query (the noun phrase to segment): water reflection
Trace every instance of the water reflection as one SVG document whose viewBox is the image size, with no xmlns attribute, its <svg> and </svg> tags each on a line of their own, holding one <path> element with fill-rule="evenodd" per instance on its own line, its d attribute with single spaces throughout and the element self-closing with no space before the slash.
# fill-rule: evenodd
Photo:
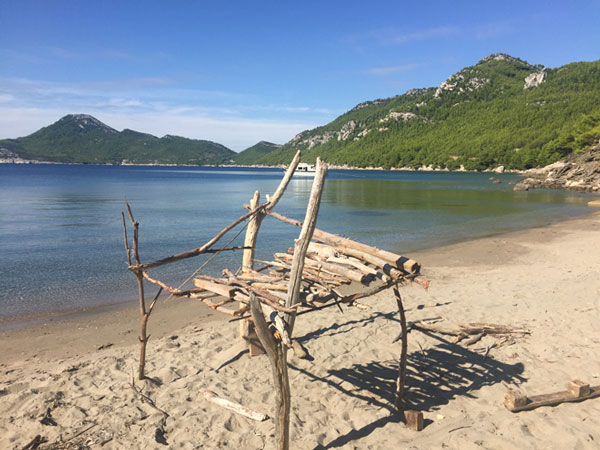
<svg viewBox="0 0 600 450">
<path fill-rule="evenodd" d="M 121 218 L 124 196 L 129 200 L 140 223 L 141 253 L 144 262 L 200 246 L 233 220 L 245 213 L 241 205 L 248 202 L 255 190 L 260 190 L 263 200 L 276 189 L 283 171 L 270 169 L 249 169 L 80 166 L 22 166 L 0 165 L 0 253 L 4 257 L 0 269 L 0 317 L 110 302 L 135 297 L 135 283 L 125 266 Z M 317 225 L 321 228 L 385 248 L 402 252 L 502 231 L 540 225 L 554 220 L 588 212 L 586 196 L 552 191 L 514 192 L 507 182 L 516 179 L 513 175 L 502 175 L 503 184 L 491 184 L 488 174 L 466 174 L 330 170 L 328 175 Z M 266 217 L 258 240 L 258 257 L 265 260 L 275 251 L 284 251 L 298 234 L 299 230 Z M 277 210 L 285 215 L 303 220 L 313 178 L 293 178 Z M 205 260 L 199 258 L 162 268 L 155 274 L 176 286 Z M 240 254 L 227 253 L 220 256 L 206 271 L 216 275 L 222 267 L 236 268 L 240 263 Z M 241 244 L 243 233 L 233 244 Z"/>
</svg>

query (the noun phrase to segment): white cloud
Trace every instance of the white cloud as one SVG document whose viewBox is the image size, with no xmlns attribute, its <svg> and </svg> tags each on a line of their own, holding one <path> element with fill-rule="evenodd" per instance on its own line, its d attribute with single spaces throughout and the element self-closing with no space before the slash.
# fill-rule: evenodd
<svg viewBox="0 0 600 450">
<path fill-rule="evenodd" d="M 214 141 L 238 151 L 246 148 L 261 140 L 284 143 L 301 131 L 321 125 L 334 119 L 340 112 L 303 105 L 277 104 L 266 102 L 254 95 L 234 92 L 207 91 L 171 86 L 168 81 L 160 78 L 136 78 L 132 79 L 74 83 L 61 83 L 23 79 L 0 79 L 0 138 L 13 138 L 27 135 L 54 122 L 66 114 L 79 113 L 91 114 L 115 129 L 121 130 L 127 128 L 160 136 L 167 134 Z"/>
</svg>

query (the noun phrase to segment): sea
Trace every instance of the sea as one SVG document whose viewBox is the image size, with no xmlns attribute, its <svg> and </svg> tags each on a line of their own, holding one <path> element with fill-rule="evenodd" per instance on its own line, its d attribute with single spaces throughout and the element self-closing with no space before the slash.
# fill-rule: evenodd
<svg viewBox="0 0 600 450">
<path fill-rule="evenodd" d="M 67 165 L 24 165 L 0 164 L 0 327 L 41 317 L 136 301 L 137 289 L 134 276 L 127 269 L 122 213 L 127 199 L 139 224 L 139 248 L 142 261 L 148 262 L 200 246 L 247 211 L 243 207 L 258 189 L 263 200 L 277 188 L 284 170 L 263 168 Z M 407 256 L 416 251 L 470 239 L 539 226 L 588 213 L 589 195 L 560 191 L 541 190 L 515 193 L 512 186 L 519 178 L 514 174 L 384 171 L 375 170 L 329 170 L 317 225 L 322 229 Z M 175 287 L 190 287 L 189 277 L 202 266 L 201 273 L 217 275 L 226 267 L 235 271 L 241 264 L 241 252 L 222 252 L 208 262 L 209 254 L 152 270 L 151 274 Z M 257 248 L 257 259 L 269 259 L 272 254 L 292 246 L 299 229 L 267 217 L 261 227 Z M 293 218 L 303 220 L 313 178 L 304 177 L 292 180 L 276 211 Z M 244 233 L 239 227 L 222 239 L 221 244 L 242 245 Z M 150 287 L 149 296 L 157 289 Z M 493 183 L 492 176 L 502 182 Z"/>
</svg>

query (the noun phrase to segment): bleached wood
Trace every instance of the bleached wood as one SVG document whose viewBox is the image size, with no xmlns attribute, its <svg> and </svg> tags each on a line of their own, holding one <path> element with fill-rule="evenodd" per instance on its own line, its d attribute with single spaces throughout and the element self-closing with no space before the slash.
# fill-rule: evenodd
<svg viewBox="0 0 600 450">
<path fill-rule="evenodd" d="M 287 368 L 286 355 L 287 349 L 276 340 L 270 332 L 262 311 L 261 304 L 253 294 L 250 300 L 251 312 L 257 335 L 269 358 L 271 364 L 276 396 L 276 403 L 275 426 L 277 446 L 277 450 L 289 450 L 289 419 L 291 402 L 291 398 Z"/>
<path fill-rule="evenodd" d="M 292 178 L 300 160 L 301 155 L 301 151 L 298 150 L 289 166 L 286 171 L 278 187 L 271 197 L 269 197 L 267 205 L 265 210 L 272 210 L 276 205 L 279 201 L 283 195 L 288 185 Z"/>
<path fill-rule="evenodd" d="M 254 258 L 259 228 L 264 216 L 264 213 L 258 213 L 249 219 L 248 225 L 246 231 L 244 243 L 244 247 L 250 247 L 243 251 L 242 267 L 242 271 L 246 272 L 253 269 Z M 256 190 L 250 204 L 250 209 L 254 210 L 258 207 L 260 199 L 260 194 L 258 190 Z"/>
<path fill-rule="evenodd" d="M 302 274 L 305 262 L 305 255 L 307 251 L 315 229 L 322 193 L 327 172 L 327 165 L 319 158 L 317 158 L 316 169 L 315 175 L 307 208 L 304 223 L 301 229 L 300 235 L 295 244 L 286 303 L 286 307 L 292 307 L 299 302 L 299 294 L 302 281 Z M 295 316 L 287 314 L 285 318 L 288 325 L 288 330 L 291 336 L 292 334 Z"/>
<path fill-rule="evenodd" d="M 233 411 L 250 419 L 257 421 L 263 421 L 268 419 L 268 415 L 255 411 L 240 404 L 218 396 L 217 394 L 205 388 L 200 388 L 200 390 L 204 395 L 207 400 L 228 410 Z"/>
<path fill-rule="evenodd" d="M 418 273 L 420 266 L 416 261 L 388 251 L 379 249 L 371 246 L 318 229 L 314 229 L 313 238 L 317 241 L 331 245 L 341 249 L 346 248 L 358 250 L 374 255 L 386 261 L 394 267 L 399 268 L 409 273 Z M 273 211 L 266 211 L 267 214 L 281 221 L 300 227 L 302 227 L 303 223 L 294 219 L 289 218 Z"/>
<path fill-rule="evenodd" d="M 195 278 L 194 281 L 195 286 L 202 289 L 213 292 L 228 298 L 232 298 L 234 289 L 230 286 L 225 285 L 221 284 L 218 284 L 214 282 L 199 278 Z"/>
<path fill-rule="evenodd" d="M 525 396 L 517 391 L 511 390 L 507 391 L 504 403 L 507 409 L 513 412 L 529 410 L 544 406 L 553 406 L 567 402 L 577 402 L 589 399 L 600 397 L 600 386 L 589 387 L 585 395 L 578 396 L 574 395 L 572 391 L 569 390 L 546 394 L 531 396 Z"/>
</svg>

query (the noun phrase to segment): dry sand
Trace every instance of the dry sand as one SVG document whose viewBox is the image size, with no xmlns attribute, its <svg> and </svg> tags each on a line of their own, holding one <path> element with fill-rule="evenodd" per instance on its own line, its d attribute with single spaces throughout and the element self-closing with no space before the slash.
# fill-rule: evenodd
<svg viewBox="0 0 600 450">
<path fill-rule="evenodd" d="M 453 344 L 450 339 L 413 330 L 409 335 L 408 406 L 424 412 L 426 427 L 420 432 L 410 431 L 391 412 L 400 343 L 391 343 L 399 328 L 393 299 L 387 294 L 363 301 L 371 309 L 345 308 L 344 314 L 332 309 L 298 318 L 295 333 L 311 354 L 313 360 L 300 360 L 289 354 L 292 395 L 291 447 L 297 449 L 350 448 L 365 449 L 438 448 L 461 449 L 594 449 L 600 446 L 600 398 L 513 414 L 502 405 L 507 387 L 517 386 L 530 395 L 563 390 L 569 380 L 579 378 L 600 386 L 600 214 L 587 217 L 520 232 L 472 241 L 410 255 L 422 263 L 424 275 L 432 282 L 428 293 L 418 285 L 402 288 L 409 321 L 438 316 L 444 319 L 437 324 L 454 329 L 459 322 L 488 322 L 530 328 L 531 334 L 485 352 L 498 339 L 488 336 L 470 347 Z M 266 356 L 249 358 L 246 354 L 215 370 L 237 337 L 238 324 L 222 320 L 196 303 L 162 303 L 151 319 L 147 371 L 151 380 L 135 383 L 167 415 L 163 445 L 156 440 L 163 416 L 130 387 L 137 362 L 137 318 L 135 308 L 82 316 L 0 333 L 0 448 L 22 448 L 38 434 L 52 444 L 66 441 L 59 448 L 273 448 L 274 421 L 255 422 L 205 401 L 201 387 L 256 410 L 271 414 L 274 402 L 270 370 Z M 48 410 L 55 425 L 45 425 L 40 422 Z"/>
</svg>

